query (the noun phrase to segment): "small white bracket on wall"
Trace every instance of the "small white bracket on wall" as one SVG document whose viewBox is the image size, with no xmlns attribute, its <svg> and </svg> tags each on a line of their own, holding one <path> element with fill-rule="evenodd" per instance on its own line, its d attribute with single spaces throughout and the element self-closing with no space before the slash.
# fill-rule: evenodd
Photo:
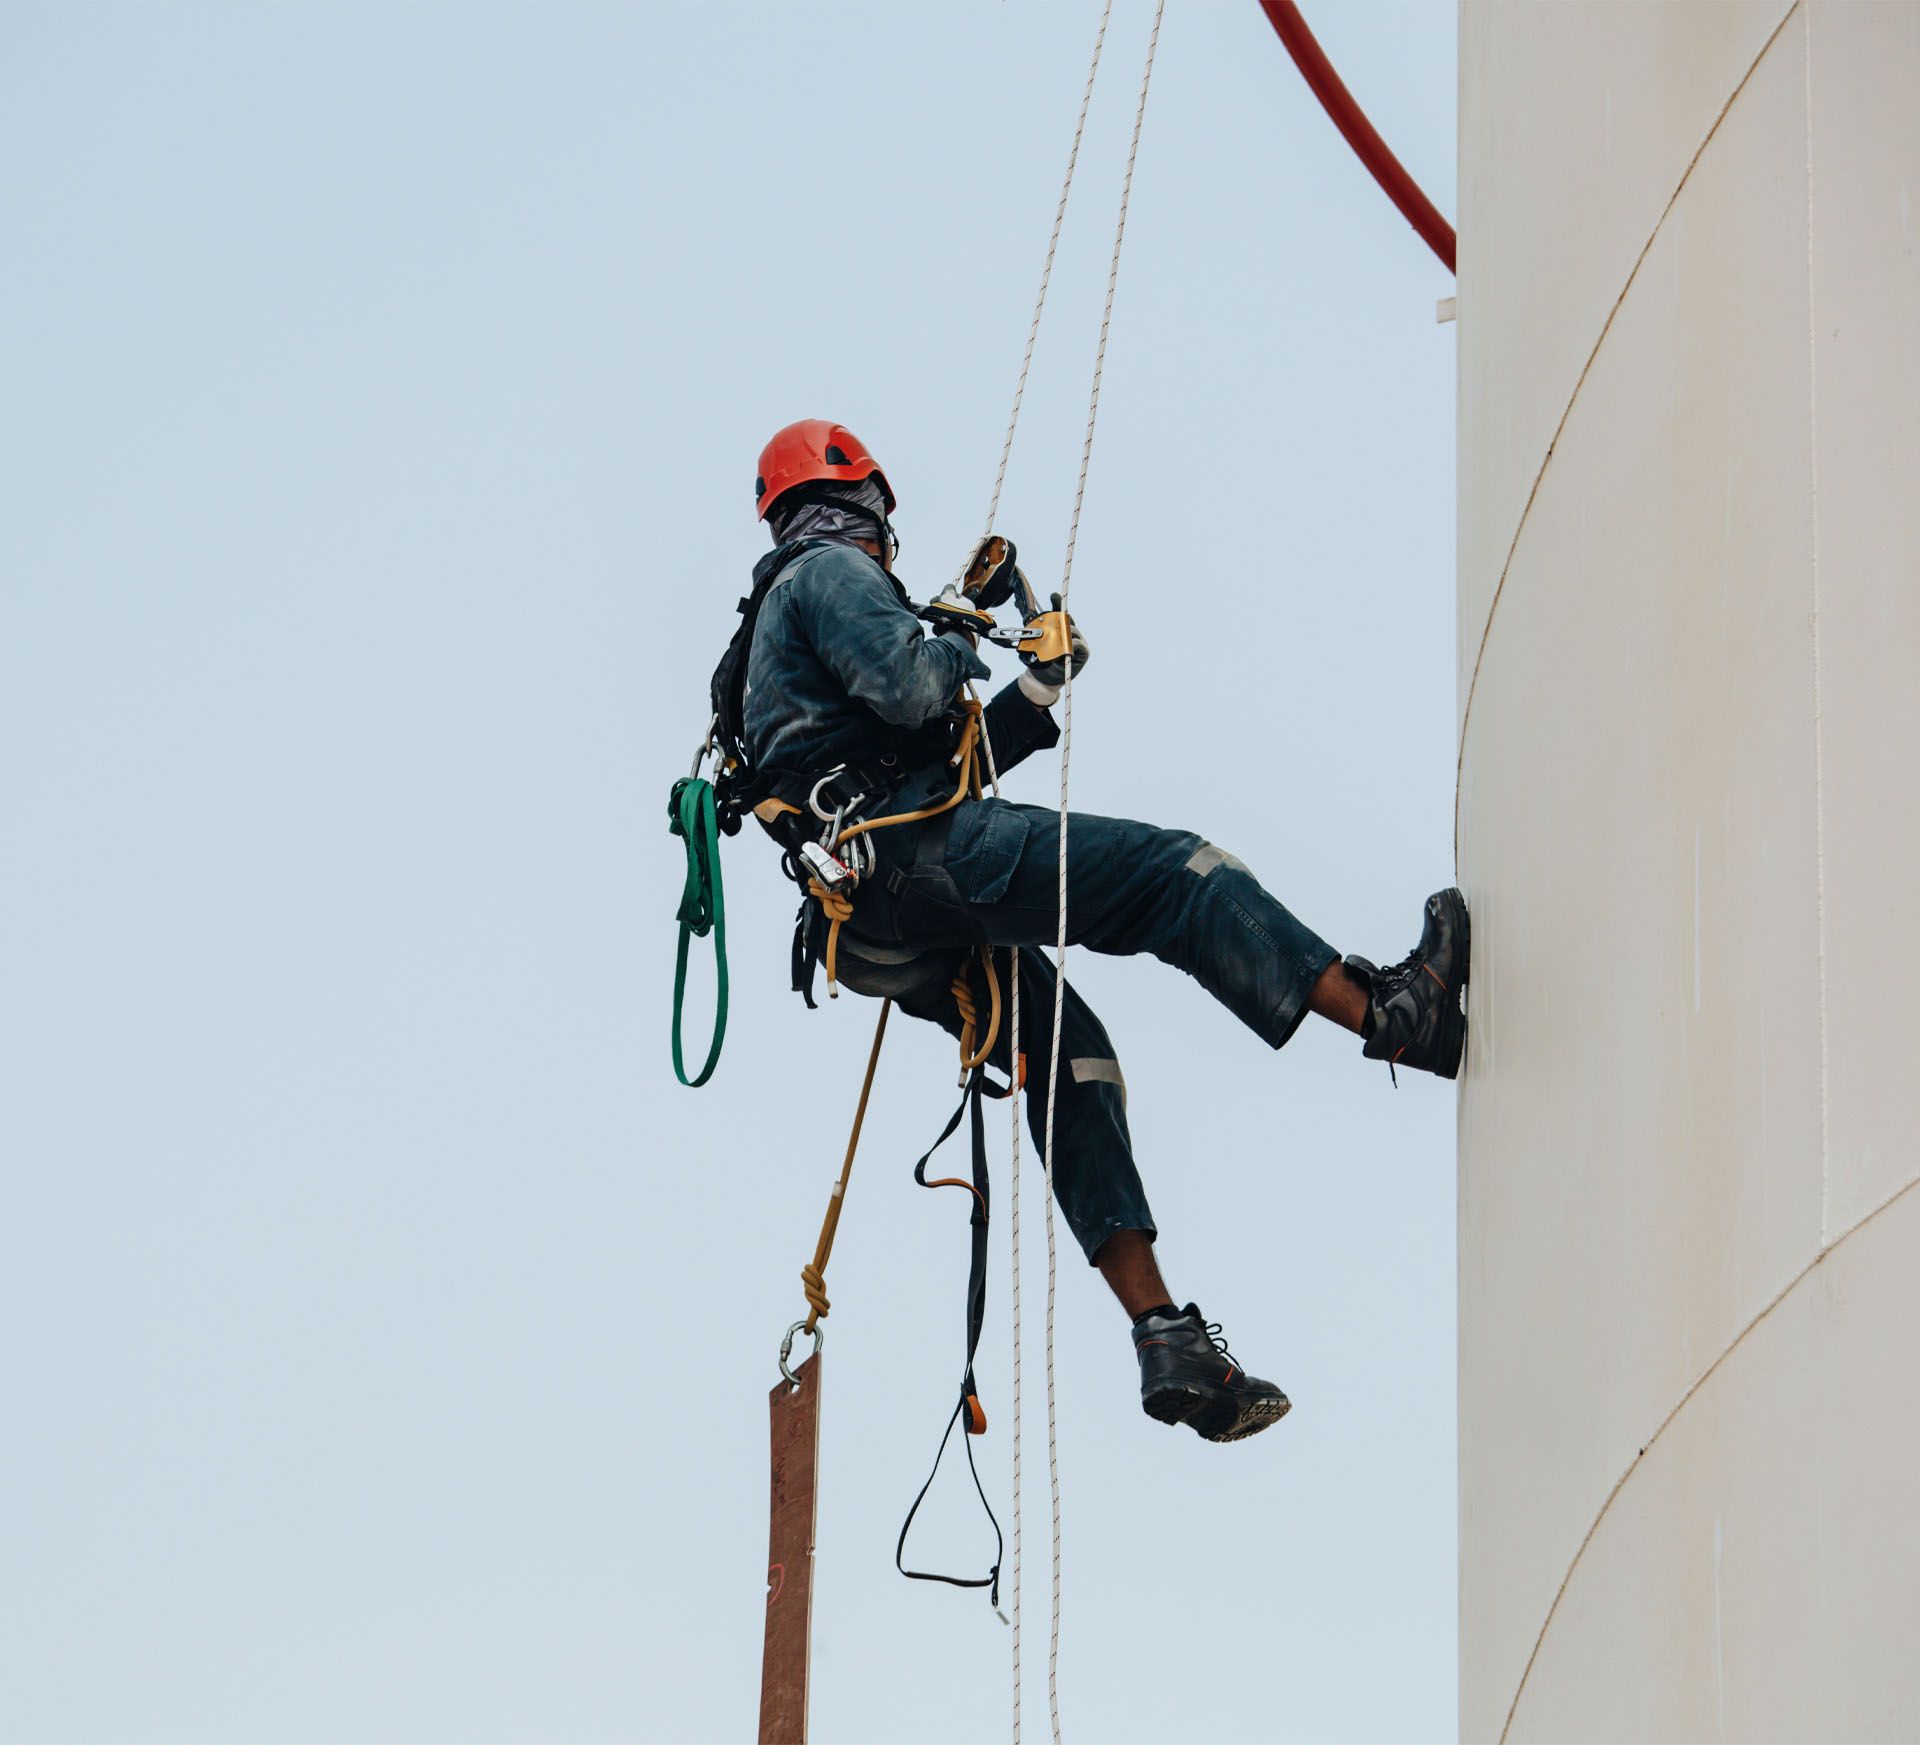
<svg viewBox="0 0 1920 1745">
<path fill-rule="evenodd" d="M 1449 297 L 1437 301 L 1435 318 L 1438 325 L 1454 322 L 1456 318 L 1457 298 Z"/>
</svg>

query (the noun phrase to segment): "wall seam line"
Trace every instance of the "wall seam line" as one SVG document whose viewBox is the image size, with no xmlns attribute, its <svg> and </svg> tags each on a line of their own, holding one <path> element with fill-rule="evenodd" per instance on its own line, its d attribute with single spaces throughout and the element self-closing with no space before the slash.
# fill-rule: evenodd
<svg viewBox="0 0 1920 1745">
<path fill-rule="evenodd" d="M 1758 1326 L 1795 1292 L 1799 1285 L 1860 1230 L 1886 1212 L 1920 1184 L 1920 1175 L 1915 1175 L 1815 1254 L 1738 1332 L 1719 1355 L 1695 1379 L 1657 1425 L 1617 1479 L 1579 1545 L 1547 1611 L 1512 1698 L 1500 1735 L 1501 1745 L 1505 1745 L 1525 1689 L 1551 1625 L 1579 1565 L 1612 1506 L 1646 1456 L 1686 1406 Z"/>
<path fill-rule="evenodd" d="M 1817 324 L 1815 316 L 1814 195 L 1814 102 L 1811 70 L 1812 42 L 1810 2 L 1801 6 L 1805 30 L 1804 44 L 1806 132 L 1809 461 L 1811 609 L 1810 616 L 1814 769 L 1814 834 L 1816 885 L 1817 977 L 1821 1188 L 1820 1239 L 1826 1241 L 1830 1205 L 1828 932 L 1825 821 L 1822 626 L 1817 400 Z"/>
<path fill-rule="evenodd" d="M 1465 751 L 1473 701 L 1495 617 L 1519 543 L 1550 464 L 1581 391 L 1621 309 L 1679 197 L 1731 109 L 1780 36 L 1802 0 L 1792 0 L 1714 118 L 1661 211 L 1610 308 L 1547 445 L 1514 530 L 1481 630 L 1460 724 L 1456 763 L 1456 797 L 1454 821 L 1455 861 L 1458 865 L 1460 800 Z"/>
</svg>

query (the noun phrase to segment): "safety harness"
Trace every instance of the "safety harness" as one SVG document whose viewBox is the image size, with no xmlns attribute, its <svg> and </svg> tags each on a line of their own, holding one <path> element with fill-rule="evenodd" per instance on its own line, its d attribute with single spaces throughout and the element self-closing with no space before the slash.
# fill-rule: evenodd
<svg viewBox="0 0 1920 1745">
<path fill-rule="evenodd" d="M 702 787 L 710 792 L 716 830 L 735 835 L 747 815 L 753 815 L 781 847 L 783 870 L 827 918 L 824 949 L 816 952 L 811 912 L 803 899 L 792 940 L 792 985 L 811 1010 L 815 965 L 824 960 L 829 997 L 837 997 L 838 939 L 859 883 L 878 870 L 870 839 L 874 831 L 937 817 L 983 792 L 981 705 L 964 695 L 946 715 L 920 729 L 891 729 L 881 747 L 857 764 L 842 763 L 822 773 L 756 766 L 744 732 L 745 683 L 759 614 L 765 601 L 824 540 L 803 540 L 736 605 L 741 618 L 710 682 L 711 719 L 687 780 L 676 787 L 672 804 L 677 834 L 687 834 L 678 821 L 684 789 L 703 805 Z M 1073 636 L 1064 611 L 1044 609 L 1018 564 L 1015 544 L 991 533 L 980 541 L 959 581 L 936 601 L 909 607 L 937 631 L 958 629 L 1017 651 L 1029 666 L 1068 658 Z M 956 773 L 950 794 L 912 809 L 869 818 L 867 808 L 884 808 L 915 775 L 943 763 Z M 1001 627 L 988 608 L 1015 600 L 1024 620 L 1016 627 Z M 888 868 L 880 875 L 897 896 L 905 875 Z M 715 1053 L 700 1081 L 712 1074 L 724 1022 L 716 1026 Z M 711 785 L 698 778 L 709 756 L 715 765 Z M 689 890 L 693 884 L 695 839 L 689 834 Z M 712 891 L 719 896 L 717 859 L 710 857 Z M 721 981 L 725 979 L 723 933 L 717 940 Z M 684 981 L 676 994 L 675 1046 Z"/>
<path fill-rule="evenodd" d="M 878 831 L 937 818 L 981 796 L 987 759 L 982 706 L 970 693 L 928 729 L 900 732 L 889 749 L 816 775 L 755 767 L 744 736 L 744 683 L 761 606 L 819 541 L 805 541 L 737 604 L 742 619 L 712 676 L 710 724 L 689 776 L 675 784 L 670 803 L 670 828 L 687 843 L 688 869 L 681 905 L 672 1051 L 679 1081 L 697 1088 L 713 1076 L 725 1031 L 727 978 L 718 841 L 752 814 L 781 847 L 783 869 L 805 892 L 793 935 L 793 985 L 811 1009 L 815 963 L 825 968 L 829 997 L 837 997 L 839 943 L 862 882 L 876 877 L 895 896 L 904 889 L 907 875 L 878 861 L 872 839 Z M 961 1101 L 913 1170 L 920 1186 L 966 1188 L 972 1196 L 963 1365 L 958 1398 L 943 1432 L 932 1469 L 909 1508 L 896 1548 L 896 1566 L 907 1578 L 987 1590 L 997 1611 L 1003 1538 L 974 1461 L 971 1439 L 988 1427 L 973 1372 L 986 1306 L 990 1189 L 985 1137 L 984 1101 L 1011 1098 L 1024 1080 L 1024 1057 L 1010 1046 L 1015 1068 L 1007 1084 L 996 1083 L 985 1069 L 1002 1021 L 1002 988 L 993 950 L 983 944 L 950 984 L 961 1019 Z M 1031 666 L 1071 655 L 1071 629 L 1063 613 L 1043 611 L 1007 539 L 992 535 L 982 539 L 956 586 L 915 613 L 938 631 L 959 629 L 1018 651 Z M 963 1423 L 973 1486 L 996 1536 L 995 1557 L 985 1577 L 961 1577 L 908 1568 L 904 1552 L 913 1522 L 936 1478 L 955 1427 Z M 892 1002 L 882 1004 L 849 1143 L 811 1262 L 801 1272 L 809 1313 L 789 1329 L 781 1348 L 781 1372 L 787 1377 L 794 1338 L 804 1332 L 820 1343 L 819 1321 L 829 1312 L 824 1279 Z M 702 1072 L 689 1080 L 683 1066 L 681 1019 L 690 937 L 715 936 L 719 993 L 713 1038 Z M 970 1178 L 927 1176 L 932 1158 L 965 1120 L 970 1124 Z M 918 806 L 890 813 L 884 809 L 908 784 L 942 763 L 953 772 L 952 787 Z M 999 627 L 988 608 L 1015 599 L 1024 619 L 1016 628 Z M 981 1025 L 971 975 L 977 962 L 984 983 L 986 1023 Z M 815 906 L 825 921 L 824 945 L 816 952 Z M 713 780 L 699 775 L 711 757 Z"/>
</svg>

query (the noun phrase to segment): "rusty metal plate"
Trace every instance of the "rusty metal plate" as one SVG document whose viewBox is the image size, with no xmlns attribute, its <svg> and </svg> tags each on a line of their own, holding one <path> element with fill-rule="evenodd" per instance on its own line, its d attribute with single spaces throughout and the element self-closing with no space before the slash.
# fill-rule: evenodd
<svg viewBox="0 0 1920 1745">
<path fill-rule="evenodd" d="M 806 1740 L 813 1562 L 816 1516 L 821 1357 L 817 1353 L 795 1368 L 796 1388 L 782 1381 L 770 1392 L 771 1486 L 767 1611 L 764 1642 L 759 1735 L 760 1745 L 803 1745 Z"/>
</svg>

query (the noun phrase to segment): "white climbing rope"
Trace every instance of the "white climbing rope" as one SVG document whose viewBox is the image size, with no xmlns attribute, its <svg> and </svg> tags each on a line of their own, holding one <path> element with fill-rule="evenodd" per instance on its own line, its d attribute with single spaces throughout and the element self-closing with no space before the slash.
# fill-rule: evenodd
<svg viewBox="0 0 1920 1745">
<path fill-rule="evenodd" d="M 1022 1734 L 1022 1516 L 1023 1448 L 1021 1248 L 1021 1087 L 1019 1083 L 1021 1000 L 1020 953 L 1017 947 L 1010 953 L 1009 1059 L 1013 1066 L 1010 1108 L 1010 1241 L 1012 1374 L 1011 1501 L 1011 1664 L 1013 1745 L 1020 1745 Z M 1021 410 L 1114 0 L 1106 0 L 1098 25 L 1016 383 L 982 537 L 990 537 L 996 519 Z M 995 752 L 983 724 L 981 736 L 993 795 L 1001 796 Z M 1053 1603 L 1054 1639 L 1057 1645 L 1059 1603 L 1056 1549 Z M 1051 1310 L 1048 1329 L 1049 1429 L 1052 1422 Z M 1049 1689 L 1054 1739 L 1058 1745 L 1057 1699 Z M 1056 1480 L 1053 1515 L 1055 1547 L 1059 1539 L 1059 1512 Z M 1051 1273 L 1052 1225 L 1049 1192 L 1047 1225 Z"/>
<path fill-rule="evenodd" d="M 1064 1002 L 1067 937 L 1067 844 L 1072 716 L 1072 660 L 1067 657 L 1062 688 L 1056 970 L 1043 1151 L 1044 1215 L 1047 1256 L 1045 1359 L 1051 1530 L 1051 1610 L 1048 1681 L 1051 1738 L 1060 1745 L 1058 1666 L 1061 1608 L 1061 1517 L 1055 1373 L 1057 1246 L 1053 1209 L 1054 1123 Z M 1010 1240 L 1012 1368 L 1012 1740 L 1019 1745 L 1022 1737 L 1022 1348 L 1020 1219 L 1021 1097 L 1011 1097 L 1011 1195 Z M 1147 98 L 1165 11 L 1165 0 L 1156 1 L 1124 173 L 1075 496 L 1062 563 L 1061 610 L 1068 606 L 1073 562 L 1089 471 L 1118 272 Z M 1107 0 L 1101 17 L 1021 363 L 984 532 L 991 535 L 1005 480 L 1112 6 Z M 1019 951 L 1012 953 L 1009 1052 L 1017 1081 L 1020 1028 Z M 996 798 L 1001 792 L 991 737 L 982 732 L 990 782 Z"/>
<path fill-rule="evenodd" d="M 1112 7 L 1112 0 L 1107 0 L 1100 19 L 1040 279 L 982 536 L 991 535 L 1001 498 L 1054 264 Z"/>
<path fill-rule="evenodd" d="M 1054 1131 L 1065 987 L 1065 964 L 1068 934 L 1068 831 L 1072 729 L 1072 658 L 1064 660 L 1059 800 L 1058 897 L 1053 1024 L 1049 1056 L 1047 1105 L 1043 1148 L 1048 1264 L 1046 1315 L 1047 1412 L 1050 1478 L 1053 1501 L 1052 1622 L 1049 1667 L 1049 1698 L 1054 1744 L 1060 1740 L 1057 1687 L 1060 1614 L 1060 1514 L 1054 1370 L 1056 1255 L 1052 1210 L 1054 1183 Z M 1072 570 L 1096 427 L 1104 365 L 1133 181 L 1151 79 L 1167 0 L 1157 0 L 1135 112 L 1117 216 L 1101 325 L 1090 389 L 1087 420 L 1070 525 L 1063 556 L 1060 610 L 1069 611 Z"/>
</svg>

